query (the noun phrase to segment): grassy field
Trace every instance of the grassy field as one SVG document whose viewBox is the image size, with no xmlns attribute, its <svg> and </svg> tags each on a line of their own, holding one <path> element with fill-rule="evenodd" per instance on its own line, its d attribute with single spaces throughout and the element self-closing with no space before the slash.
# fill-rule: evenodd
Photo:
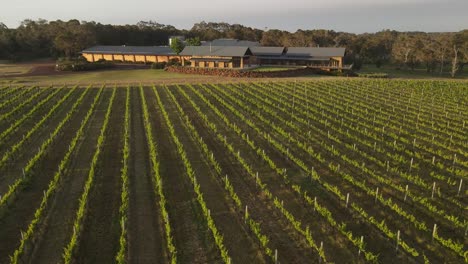
<svg viewBox="0 0 468 264">
<path fill-rule="evenodd" d="M 0 88 L 0 263 L 152 263 L 156 260 L 160 263 L 419 263 L 462 263 L 468 261 L 467 235 L 468 180 L 468 144 L 467 140 L 468 100 L 467 82 L 427 80 L 318 79 L 311 81 L 299 81 L 150 85 L 113 85 L 39 87 L 31 85 Z"/>
<path fill-rule="evenodd" d="M 401 70 L 396 69 L 396 66 L 392 65 L 384 65 L 379 68 L 372 64 L 363 65 L 362 69 L 357 72 L 362 73 L 387 73 L 390 78 L 395 78 L 418 79 L 451 79 L 450 72 L 449 74 L 450 70 L 447 66 L 444 70 L 443 74 L 439 74 L 439 72 L 435 73 L 427 73 L 426 69 L 421 68 L 417 68 L 414 70 L 406 69 L 408 70 Z M 468 69 L 466 66 L 463 72 L 458 74 L 457 79 L 468 79 Z"/>
<path fill-rule="evenodd" d="M 0 63 L 0 77 L 5 77 L 9 75 L 16 74 L 22 74 L 26 73 L 31 70 L 32 66 L 26 65 L 16 64 L 4 63 Z"/>
<path fill-rule="evenodd" d="M 0 63 L 0 84 L 20 84 L 29 85 L 33 84 L 42 85 L 74 84 L 76 83 L 84 85 L 88 84 L 107 83 L 121 84 L 136 83 L 188 83 L 211 82 L 245 82 L 247 79 L 240 79 L 212 76 L 190 75 L 166 72 L 162 70 L 140 69 L 130 69 L 108 70 L 89 72 L 55 72 L 50 61 L 40 60 L 35 62 L 25 63 Z M 436 74 L 429 74 L 423 69 L 416 69 L 415 71 L 405 70 L 396 70 L 395 66 L 385 65 L 381 68 L 377 68 L 373 65 L 364 65 L 359 73 L 387 73 L 390 78 L 415 79 L 451 79 L 447 71 L 442 75 Z M 284 80 L 318 79 L 337 78 L 337 77 L 321 75 L 307 75 L 307 76 L 288 78 L 280 78 Z M 283 67 L 264 66 L 252 70 L 255 71 L 279 71 L 293 68 L 288 67 Z M 468 79 L 468 67 L 456 78 L 459 79 Z M 43 71 L 44 65 L 50 68 L 43 73 L 37 74 L 36 70 Z M 13 75 L 21 75 L 16 77 Z"/>
<path fill-rule="evenodd" d="M 127 83 L 150 82 L 162 82 L 166 81 L 169 82 L 177 80 L 180 81 L 189 80 L 212 79 L 216 77 L 181 74 L 166 72 L 162 70 L 143 69 L 139 70 L 131 69 L 133 70 L 112 70 L 89 72 L 82 72 L 66 73 L 58 75 L 43 76 L 13 77 L 0 79 L 0 83 L 32 83 L 43 84 L 54 83 L 58 84 L 63 83 L 80 83 L 84 84 L 95 83 Z"/>
</svg>

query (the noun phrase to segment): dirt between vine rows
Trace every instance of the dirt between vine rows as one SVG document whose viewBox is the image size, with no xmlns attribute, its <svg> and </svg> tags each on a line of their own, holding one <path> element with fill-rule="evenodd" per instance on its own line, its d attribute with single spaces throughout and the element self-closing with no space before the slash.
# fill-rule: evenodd
<svg viewBox="0 0 468 264">
<path fill-rule="evenodd" d="M 277 212 L 272 203 L 263 196 L 242 167 L 221 143 L 217 141 L 216 137 L 211 133 L 209 129 L 203 126 L 203 123 L 194 111 L 186 111 L 191 113 L 190 118 L 205 141 L 208 146 L 213 152 L 220 165 L 228 176 L 239 198 L 248 206 L 248 210 L 253 219 L 261 224 L 262 233 L 268 236 L 270 240 L 269 247 L 273 250 L 278 249 L 278 258 L 281 263 L 303 263 L 318 262 L 318 256 L 312 249 L 307 247 L 303 239 L 297 235 L 285 218 Z M 212 110 L 208 110 L 210 113 L 205 112 L 211 121 L 214 117 L 210 114 Z M 184 98 L 181 102 L 186 108 L 188 104 Z M 194 99 L 196 95 L 193 95 L 190 91 L 189 95 Z M 194 100 L 200 106 L 199 100 Z"/>
<path fill-rule="evenodd" d="M 58 165 L 62 159 L 63 155 L 68 151 L 68 143 L 73 137 L 75 132 L 79 127 L 82 120 L 92 102 L 93 97 L 97 91 L 91 91 L 83 99 L 82 105 L 64 128 L 63 133 L 59 134 L 36 169 L 27 187 L 23 190 L 16 194 L 15 200 L 7 207 L 5 215 L 0 217 L 0 241 L 8 241 L 8 243 L 0 243 L 0 263 L 7 263 L 9 257 L 18 246 L 21 237 L 20 232 L 25 230 L 33 218 L 35 210 L 39 205 L 43 195 L 43 191 L 47 189 L 49 183 L 57 169 Z M 27 251 L 33 250 L 28 245 Z M 41 233 L 36 233 L 38 238 Z M 16 175 L 20 178 L 20 173 Z"/>
<path fill-rule="evenodd" d="M 319 175 L 334 185 L 341 186 L 343 191 L 349 188 L 354 189 L 349 193 L 353 194 L 353 199 L 361 202 L 360 204 L 364 209 L 377 217 L 377 219 L 385 219 L 385 221 L 391 230 L 398 230 L 402 229 L 395 223 L 399 223 L 398 217 L 392 212 L 387 212 L 376 207 L 372 199 L 368 199 L 362 192 L 354 190 L 356 187 L 352 186 L 346 182 L 330 174 L 330 172 L 328 168 L 317 167 L 316 169 Z M 369 240 L 367 235 L 366 237 L 366 241 L 368 241 L 369 249 L 373 252 L 383 252 L 385 253 L 380 255 L 379 259 L 387 261 L 392 261 L 396 258 L 401 258 L 402 261 L 406 262 L 410 261 L 403 251 L 398 251 L 403 254 L 395 255 L 394 250 L 391 249 L 391 243 L 385 237 L 386 242 L 376 243 L 369 243 L 375 238 L 372 235 Z M 427 251 L 419 247 L 410 241 L 413 240 L 428 239 L 427 234 L 422 237 L 420 232 L 413 230 L 405 234 L 405 240 L 411 247 L 416 247 L 420 253 L 422 251 Z M 278 156 L 275 160 L 275 163 L 280 164 L 286 160 L 284 154 L 280 153 L 272 146 L 267 141 L 263 147 L 268 150 L 267 153 L 272 153 L 277 152 Z M 285 142 L 285 143 L 295 155 L 303 160 L 307 161 L 307 154 L 301 150 L 297 151 L 295 145 Z M 360 234 L 366 234 L 366 230 L 359 226 L 359 222 L 351 221 L 347 221 L 348 226 L 356 228 Z M 260 127 L 263 131 L 269 131 L 270 128 L 256 117 L 252 117 L 252 120 L 257 120 L 256 125 Z M 431 252 L 426 252 L 426 255 L 434 259 L 441 259 L 442 255 L 435 255 Z M 230 99 L 225 99 L 233 105 L 236 106 Z M 271 131 L 271 136 L 274 138 L 275 133 Z M 320 146 L 312 146 L 316 149 L 320 149 Z M 255 139 L 255 142 L 262 142 L 262 140 Z M 246 126 L 243 122 L 239 120 L 242 126 Z M 437 250 L 446 251 L 444 247 Z M 353 175 L 357 175 L 360 173 L 355 171 Z M 334 160 L 331 156 L 329 159 Z M 251 135 L 255 135 L 254 131 Z"/>
<path fill-rule="evenodd" d="M 220 257 L 211 234 L 209 230 L 203 222 L 203 215 L 196 199 L 193 189 L 177 151 L 176 145 L 173 142 L 167 126 L 157 103 L 156 98 L 152 90 L 148 87 L 145 87 L 145 95 L 148 103 L 148 107 L 154 138 L 157 144 L 158 158 L 160 162 L 160 172 L 162 179 L 164 191 L 167 201 L 167 207 L 175 245 L 177 252 L 178 261 L 182 263 L 216 263 L 221 262 Z"/>
<path fill-rule="evenodd" d="M 106 110 L 110 97 L 109 91 L 104 91 L 95 109 L 92 118 L 90 119 L 79 147 L 73 153 L 67 170 L 63 175 L 59 188 L 56 192 L 51 203 L 43 224 L 40 229 L 38 241 L 33 253 L 28 256 L 30 262 L 39 263 L 57 263 L 62 261 L 64 249 L 69 242 L 73 231 L 73 224 L 75 220 L 80 198 L 81 197 L 88 174 L 92 158 L 94 154 L 100 130 L 102 126 Z"/>
<path fill-rule="evenodd" d="M 19 104 L 33 96 L 37 93 L 40 93 L 42 90 L 42 88 L 36 87 L 34 87 L 25 93 L 21 95 L 13 101 L 11 101 L 6 105 L 0 108 L 0 115 L 6 114 L 12 110 Z M 5 102 L 12 99 L 14 97 L 12 96 L 8 96 L 8 98 L 2 98 L 0 95 L 0 102 Z M 20 89 L 15 89 L 19 91 L 20 91 L 28 88 L 22 88 Z"/>
<path fill-rule="evenodd" d="M 372 229 L 367 230 L 366 227 L 360 226 L 359 220 L 347 221 L 350 216 L 337 217 L 350 210 L 342 208 L 333 212 L 336 221 L 344 221 L 354 234 L 363 234 L 365 237 L 366 244 L 371 252 L 384 252 L 390 254 L 378 257 L 382 260 L 388 258 L 392 260 L 399 258 L 406 262 L 409 261 L 404 252 L 400 251 L 402 254 L 394 255 L 391 245 L 386 238 L 378 243 L 371 243 L 377 238 L 382 239 L 380 233 L 375 234 L 369 238 L 368 234 Z M 286 158 L 285 154 L 281 153 L 272 145 L 261 137 L 258 137 L 257 132 L 250 130 L 245 123 L 239 119 L 242 128 L 249 132 L 253 140 L 258 143 L 279 167 L 287 161 L 291 164 L 286 163 L 283 167 L 288 168 L 297 166 Z M 352 188 L 348 183 L 331 175 L 328 168 L 322 168 L 314 163 L 308 165 L 316 167 L 318 174 L 328 182 L 341 187 Z M 328 192 L 321 187 L 311 185 L 317 192 L 309 192 L 309 195 L 317 195 L 320 203 L 324 204 L 329 210 L 328 203 L 332 206 L 343 205 L 343 203 L 334 199 L 330 199 Z M 295 156 L 305 161 L 307 165 L 309 159 L 307 154 L 296 150 L 295 145 L 280 139 L 278 140 L 286 145 Z M 252 120 L 256 120 L 255 124 L 259 127 L 261 131 L 270 131 L 269 133 L 272 138 L 277 138 L 275 132 L 271 128 L 256 117 L 247 115 Z M 389 220 L 389 216 L 384 214 L 383 210 L 377 210 L 378 219 L 384 219 Z M 353 200 L 360 200 L 362 193 L 353 191 Z M 228 110 L 225 110 L 235 121 L 236 117 Z M 230 99 L 226 99 L 228 103 L 237 106 Z M 315 150 L 321 146 L 313 146 Z M 328 196 L 321 199 L 321 195 Z M 298 214 L 304 211 L 299 209 Z M 343 257 L 337 256 L 340 261 Z M 294 179 L 294 174 L 289 176 Z M 368 208 L 364 207 L 368 213 Z M 371 207 L 372 211 L 376 208 Z M 335 251 L 333 251 L 335 256 Z"/>
<path fill-rule="evenodd" d="M 14 141 L 9 138 L 14 137 L 18 135 L 26 133 L 32 128 L 37 121 L 38 117 L 45 115 L 50 109 L 46 107 L 49 105 L 53 105 L 51 103 L 67 91 L 62 91 L 57 94 L 49 100 L 50 101 L 35 111 L 33 116 L 23 121 L 10 135 L 0 141 L 0 147 L 3 155 L 3 148 L 5 151 L 8 147 L 4 144 L 9 144 L 11 145 L 18 141 L 20 138 Z M 33 102 L 30 102 L 19 109 L 14 113 L 4 120 L 0 121 L 0 131 L 4 131 L 10 127 L 17 120 L 23 117 L 23 115 L 27 113 L 37 105 Z M 33 100 L 41 101 L 50 95 L 53 91 L 53 89 L 49 89 L 49 91 L 46 91 Z M 26 126 L 24 125 L 27 124 L 26 128 L 22 128 Z"/>
<path fill-rule="evenodd" d="M 208 164 L 209 161 L 205 158 L 200 146 L 191 135 L 171 99 L 167 93 L 167 89 L 158 89 L 162 100 L 169 115 L 179 138 L 184 147 L 188 157 L 195 172 L 197 181 L 200 184 L 204 199 L 209 209 L 217 228 L 224 237 L 224 244 L 228 250 L 233 263 L 266 263 L 257 244 L 250 236 L 242 217 L 235 208 L 228 193 L 224 188 L 224 184 L 216 174 L 214 168 Z"/>
<path fill-rule="evenodd" d="M 117 89 L 109 121 L 104 144 L 96 173 L 94 185 L 91 195 L 89 197 L 86 219 L 77 254 L 77 259 L 78 263 L 114 263 L 116 255 L 119 249 L 120 225 L 119 209 L 121 202 L 121 176 L 120 172 L 122 165 L 123 134 L 125 110 L 125 106 L 126 94 L 124 89 Z"/>
<path fill-rule="evenodd" d="M 393 211 L 387 212 L 388 208 L 381 209 L 381 205 L 376 203 L 360 190 L 330 172 L 329 168 L 319 166 L 319 174 L 335 185 L 342 186 L 343 190 L 350 188 L 352 189 L 349 193 L 354 197 L 353 200 L 359 201 L 360 205 L 369 212 L 373 212 L 380 217 L 376 219 L 384 219 L 391 230 L 399 230 L 403 229 L 405 240 L 411 247 L 415 247 L 420 252 L 425 252 L 426 256 L 436 260 L 450 259 L 454 257 L 448 250 L 440 245 L 436 245 L 438 248 L 436 253 L 432 252 L 434 245 L 430 245 L 431 236 L 429 232 L 424 233 L 414 228 L 405 230 L 400 224 L 399 216 Z M 430 223 L 432 219 L 425 215 L 421 214 L 414 210 L 419 207 L 413 203 L 400 203 L 403 209 L 414 213 L 418 220 Z M 360 170 L 353 167 L 343 167 L 349 174 L 354 176 L 357 180 L 368 180 L 368 184 L 375 184 L 372 179 L 367 179 L 367 176 L 363 176 Z M 309 155 L 302 150 L 298 150 L 295 144 L 290 144 L 286 143 L 290 149 L 297 156 L 306 161 L 308 160 Z M 391 249 L 382 251 L 390 255 L 382 256 L 379 259 L 394 259 L 395 257 Z M 322 156 L 327 160 L 331 160 L 335 162 L 339 161 L 337 158 L 322 152 Z M 372 187 L 380 186 L 387 196 L 392 192 L 384 186 L 383 188 L 378 184 Z M 417 241 L 427 241 L 426 245 L 422 247 L 414 242 Z M 402 200 L 402 197 L 394 196 L 392 201 Z M 320 150 L 320 146 L 315 144 L 311 146 L 316 150 Z M 297 138 L 301 137 L 295 132 L 291 131 L 291 134 Z M 259 121 L 264 127 L 264 132 L 270 128 Z M 268 114 L 264 115 L 274 121 L 274 117 Z M 287 133 L 291 129 L 285 129 Z M 372 243 L 371 247 L 375 245 Z M 373 252 L 380 252 L 380 250 Z"/>
<path fill-rule="evenodd" d="M 64 119 L 76 100 L 84 90 L 80 89 L 73 92 L 68 99 L 64 101 L 44 123 L 32 135 L 29 140 L 26 141 L 21 149 L 28 149 L 32 151 L 18 151 L 13 155 L 12 155 L 7 164 L 1 171 L 5 173 L 0 173 L 0 193 L 5 193 L 10 185 L 14 183 L 18 176 L 22 174 L 22 170 L 31 158 L 36 155 L 38 150 L 44 142 L 56 128 L 59 123 Z M 11 136 L 6 138 L 8 146 L 2 146 L 7 150 L 8 150 L 19 141 L 22 136 L 27 134 L 32 129 L 39 119 L 48 112 L 53 105 L 65 96 L 65 93 L 59 93 L 56 98 L 52 98 L 50 102 L 43 106 L 35 115 L 24 122 Z M 19 139 L 11 140 L 10 137 L 15 137 Z"/>
<path fill-rule="evenodd" d="M 150 159 L 148 149 L 143 120 L 142 105 L 138 87 L 131 88 L 131 120 L 130 143 L 129 174 L 129 198 L 128 239 L 128 259 L 129 263 L 151 263 L 156 259 L 167 263 L 166 244 L 159 206 L 159 201 L 155 194 L 153 187 Z"/>
</svg>

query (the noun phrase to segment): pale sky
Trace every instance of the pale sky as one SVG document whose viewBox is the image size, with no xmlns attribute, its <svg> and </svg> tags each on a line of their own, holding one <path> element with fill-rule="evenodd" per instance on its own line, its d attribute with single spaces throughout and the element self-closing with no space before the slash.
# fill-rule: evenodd
<svg viewBox="0 0 468 264">
<path fill-rule="evenodd" d="M 48 20 L 67 20 L 75 18 L 79 20 L 94 21 L 106 24 L 134 24 L 142 20 L 146 21 L 151 20 L 164 24 L 172 25 L 180 29 L 190 29 L 194 23 L 204 21 L 236 23 L 261 29 L 280 29 L 294 32 L 298 29 L 330 29 L 355 33 L 374 32 L 384 29 L 392 29 L 400 31 L 426 31 L 430 32 L 451 31 L 457 31 L 468 28 L 468 0 L 231 0 L 227 1 L 203 0 L 87 0 L 0 0 L 0 21 L 12 28 L 18 26 L 21 21 L 27 18 L 35 19 L 42 18 Z"/>
</svg>

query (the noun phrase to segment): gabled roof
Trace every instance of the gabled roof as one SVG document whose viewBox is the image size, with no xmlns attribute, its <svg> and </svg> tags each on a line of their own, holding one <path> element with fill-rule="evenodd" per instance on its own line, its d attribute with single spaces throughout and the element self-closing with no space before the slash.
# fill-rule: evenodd
<svg viewBox="0 0 468 264">
<path fill-rule="evenodd" d="M 258 56 L 280 56 L 285 52 L 285 48 L 283 47 L 250 47 L 251 51 L 252 51 L 253 55 Z"/>
<path fill-rule="evenodd" d="M 345 48 L 341 48 L 319 47 L 290 47 L 288 48 L 287 49 L 286 56 L 291 57 L 343 57 L 345 53 Z"/>
<path fill-rule="evenodd" d="M 91 53 L 108 54 L 112 54 L 145 55 L 177 55 L 170 47 L 166 46 L 96 46 L 83 50 L 82 53 Z"/>
<path fill-rule="evenodd" d="M 180 55 L 185 56 L 209 56 L 232 57 L 242 57 L 248 55 L 252 55 L 252 53 L 248 47 L 232 46 L 186 46 Z"/>
</svg>

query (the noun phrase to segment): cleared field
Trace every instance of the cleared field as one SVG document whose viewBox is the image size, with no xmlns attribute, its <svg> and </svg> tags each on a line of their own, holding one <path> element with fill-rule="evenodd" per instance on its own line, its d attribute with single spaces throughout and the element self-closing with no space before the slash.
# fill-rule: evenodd
<svg viewBox="0 0 468 264">
<path fill-rule="evenodd" d="M 138 86 L 60 87 L 0 87 L 0 263 L 329 263 L 461 263 L 468 262 L 468 110 L 468 82 L 450 81 L 356 80 L 331 80 Z"/>
</svg>

